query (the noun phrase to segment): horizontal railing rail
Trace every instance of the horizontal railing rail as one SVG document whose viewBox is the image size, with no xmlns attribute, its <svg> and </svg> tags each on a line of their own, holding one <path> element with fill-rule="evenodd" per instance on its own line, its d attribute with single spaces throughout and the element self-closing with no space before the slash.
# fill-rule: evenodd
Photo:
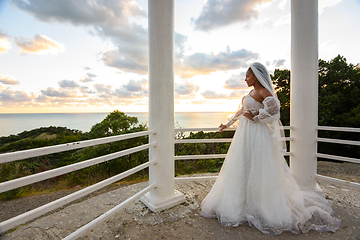
<svg viewBox="0 0 360 240">
<path fill-rule="evenodd" d="M 232 142 L 233 138 L 228 138 L 206 139 L 191 139 L 187 138 L 185 139 L 175 139 L 174 142 L 175 144 L 192 143 L 227 143 Z M 227 154 L 210 154 L 206 155 L 185 155 L 175 156 L 174 159 L 177 160 L 181 160 L 202 159 L 210 159 L 225 158 Z M 221 128 L 175 128 L 175 132 L 196 132 L 203 131 L 212 132 L 217 131 Z M 234 131 L 237 129 L 234 127 L 230 127 L 232 128 L 227 128 L 223 130 L 225 131 Z M 292 141 L 295 139 L 291 137 L 284 137 L 283 139 L 286 141 Z M 284 131 L 285 130 L 290 130 L 294 128 L 291 126 L 283 126 Z M 285 155 L 283 156 L 291 156 L 294 154 L 291 152 L 287 152 L 283 154 Z"/>
<path fill-rule="evenodd" d="M 182 139 L 174 140 L 175 145 L 176 144 L 181 143 L 221 143 L 232 142 L 232 138 L 220 138 L 218 139 Z"/>
<path fill-rule="evenodd" d="M 218 131 L 221 129 L 219 128 L 175 128 L 174 131 L 177 132 L 198 132 L 202 131 L 207 132 L 213 132 Z M 237 129 L 234 127 L 229 127 L 231 128 L 227 128 L 222 131 L 234 131 Z"/>
<path fill-rule="evenodd" d="M 174 178 L 176 182 L 180 182 L 197 181 L 201 181 L 216 180 L 217 178 L 217 176 L 203 176 L 199 177 L 176 177 Z"/>
<path fill-rule="evenodd" d="M 322 158 L 340 161 L 355 163 L 360 164 L 360 159 L 347 157 L 333 155 L 321 153 L 317 153 L 316 156 L 320 158 Z M 316 138 L 317 142 L 322 142 L 338 144 L 351 145 L 356 146 L 360 146 L 360 141 L 355 141 L 338 139 L 324 138 Z M 360 133 L 360 128 L 339 127 L 319 126 L 317 128 L 318 132 L 319 130 L 326 131 L 332 131 L 347 132 Z"/>
<path fill-rule="evenodd" d="M 232 138 L 220 138 L 216 139 L 180 139 L 174 140 L 175 145 L 176 144 L 181 143 L 217 143 L 228 142 L 232 142 Z M 291 137 L 285 137 L 284 140 L 287 141 L 292 141 L 295 139 Z"/>
<path fill-rule="evenodd" d="M 147 162 L 124 172 L 90 186 L 49 203 L 4 221 L 0 223 L 0 233 L 4 232 L 33 219 L 43 215 L 48 212 L 58 208 L 111 184 L 139 171 L 143 170 L 151 165 L 156 164 L 156 160 L 152 160 L 151 162 Z M 47 179 L 51 178 L 91 166 L 98 164 L 134 153 L 156 146 L 156 143 L 150 143 L 102 156 L 62 167 L 35 174 L 8 181 L 0 183 L 0 193 Z M 102 138 L 53 146 L 8 153 L 0 154 L 0 163 L 4 163 L 39 156 L 71 150 L 103 144 L 118 141 L 154 134 L 156 132 L 152 130 L 150 131 L 146 131 Z M 155 187 L 155 184 L 146 188 L 125 201 L 126 204 L 136 201 L 137 197 L 140 197 Z M 98 223 L 104 220 L 101 218 L 93 220 Z M 93 224 L 86 227 L 87 230 Z M 75 239 L 73 236 L 67 239 Z M 115 208 L 118 209 L 119 205 Z"/>
<path fill-rule="evenodd" d="M 226 158 L 226 154 L 209 154 L 205 155 L 185 155 L 175 156 L 174 159 L 177 160 L 183 160 L 200 159 L 209 159 Z M 288 152 L 284 153 L 284 156 L 291 156 L 294 154 L 291 152 Z"/>
<path fill-rule="evenodd" d="M 345 180 L 338 179 L 336 178 L 332 178 L 330 177 L 317 174 L 316 177 L 317 179 L 329 181 L 331 182 L 340 184 L 345 185 L 351 186 L 355 187 L 360 188 L 360 184 L 358 183 L 353 182 Z"/>
<path fill-rule="evenodd" d="M 77 149 L 108 143 L 118 141 L 139 137 L 152 134 L 156 134 L 154 130 L 148 130 L 150 131 L 145 131 L 114 136 L 101 138 L 97 139 L 75 142 L 52 146 L 32 149 L 15 152 L 7 153 L 0 154 L 0 163 L 4 163 L 19 160 L 51 154 L 56 153 Z"/>
<path fill-rule="evenodd" d="M 333 143 L 349 145 L 353 145 L 360 146 L 360 141 L 343 140 L 339 139 L 323 138 L 317 138 L 317 141 L 320 142 Z"/>
<path fill-rule="evenodd" d="M 188 155 L 174 156 L 175 160 L 181 160 L 198 159 L 210 159 L 221 158 L 225 158 L 226 156 L 226 154 L 209 154 L 207 155 Z"/>
<path fill-rule="evenodd" d="M 218 131 L 221 129 L 219 128 L 175 128 L 174 131 L 177 132 L 200 132 L 198 131 L 211 132 Z M 282 129 L 285 130 L 289 130 L 294 129 L 293 126 L 282 126 Z M 229 127 L 231 128 L 226 128 L 222 131 L 235 131 L 236 129 L 235 127 Z"/>
<path fill-rule="evenodd" d="M 134 153 L 147 149 L 151 147 L 155 146 L 155 143 L 151 143 L 121 151 L 103 156 L 87 160 L 73 164 L 58 168 L 19 178 L 12 180 L 0 183 L 0 193 L 4 192 L 34 183 L 51 178 L 62 175 L 67 173 L 72 172 L 91 166 L 105 162 L 114 159 Z"/>
<path fill-rule="evenodd" d="M 210 154 L 206 155 L 187 155 L 175 156 L 174 159 L 177 160 L 205 159 L 225 158 L 226 154 Z M 232 140 L 230 137 L 230 140 L 224 139 L 176 139 L 174 143 L 200 143 L 223 142 L 231 142 Z M 355 163 L 360 163 L 360 159 L 351 158 L 331 155 L 319 153 L 315 154 L 318 157 L 330 159 Z M 360 141 L 355 141 L 334 139 L 322 138 L 317 138 L 317 142 L 326 142 L 331 143 L 351 145 L 360 146 Z M 340 131 L 347 132 L 351 132 L 360 133 L 360 128 L 336 127 L 318 126 L 316 130 Z M 345 184 L 357 187 L 360 187 L 359 183 L 352 182 L 344 180 L 329 177 L 317 174 L 316 177 L 318 179 L 322 179 L 342 184 Z M 176 177 L 175 181 L 179 182 L 186 181 L 192 181 L 215 180 L 218 176 L 206 176 L 204 177 Z M 181 132 L 216 131 L 220 130 L 220 128 L 176 128 L 174 132 Z M 283 130 L 292 130 L 295 128 L 292 126 L 283 126 Z M 237 129 L 233 127 L 224 129 L 224 131 L 234 131 Z M 285 140 L 288 141 L 294 141 L 294 137 L 286 137 Z M 287 152 L 283 155 L 288 156 L 292 156 L 294 152 Z"/>
<path fill-rule="evenodd" d="M 64 240 L 71 240 L 76 239 L 80 237 L 85 233 L 95 227 L 100 223 L 105 221 L 124 208 L 130 204 L 134 202 L 154 188 L 156 188 L 155 184 L 153 184 L 145 188 L 126 200 L 110 210 L 100 216 L 82 227 L 71 234 L 64 238 Z"/>
<path fill-rule="evenodd" d="M 347 157 L 345 157 L 333 155 L 318 153 L 315 155 L 320 158 L 330 159 L 340 161 L 356 163 L 360 164 L 360 159 L 353 158 Z"/>
<path fill-rule="evenodd" d="M 329 181 L 335 183 L 346 185 L 358 188 L 360 188 L 360 184 L 344 180 L 333 178 L 317 174 L 316 177 L 317 179 Z M 198 181 L 207 181 L 211 180 L 215 181 L 217 179 L 217 175 L 213 176 L 209 176 L 193 177 L 176 177 L 174 178 L 176 182 L 181 182 Z"/>
<path fill-rule="evenodd" d="M 355 132 L 360 133 L 360 128 L 356 128 L 344 127 L 338 127 L 322 126 L 317 126 L 317 130 L 322 130 L 333 131 L 350 132 Z"/>
<path fill-rule="evenodd" d="M 109 178 L 100 182 L 78 191 L 61 198 L 49 203 L 37 208 L 24 213 L 13 218 L 7 220 L 0 223 L 0 232 L 4 232 L 13 228 L 19 225 L 32 220 L 48 212 L 58 208 L 78 199 L 111 184 L 146 168 L 151 165 L 156 164 L 156 161 L 150 161 L 152 162 L 147 162 L 131 169 Z"/>
</svg>

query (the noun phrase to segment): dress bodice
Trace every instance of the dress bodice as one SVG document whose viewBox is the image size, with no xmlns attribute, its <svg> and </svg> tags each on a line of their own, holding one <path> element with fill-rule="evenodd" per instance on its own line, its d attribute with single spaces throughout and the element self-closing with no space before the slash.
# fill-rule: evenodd
<svg viewBox="0 0 360 240">
<path fill-rule="evenodd" d="M 245 111 L 252 111 L 250 112 L 254 115 L 258 115 L 259 114 L 259 110 L 264 108 L 264 105 L 260 102 L 259 102 L 252 97 L 249 94 L 245 96 L 243 100 L 243 104 L 242 105 Z"/>
<path fill-rule="evenodd" d="M 225 127 L 229 127 L 243 116 L 243 112 L 248 111 L 249 111 L 254 115 L 253 120 L 254 122 L 258 122 L 258 121 L 263 123 L 270 122 L 277 120 L 279 120 L 280 116 L 280 103 L 278 99 L 272 96 L 269 96 L 264 99 L 263 102 L 259 102 L 252 97 L 248 94 L 243 98 L 242 105 L 241 109 L 236 112 L 229 120 Z"/>
</svg>

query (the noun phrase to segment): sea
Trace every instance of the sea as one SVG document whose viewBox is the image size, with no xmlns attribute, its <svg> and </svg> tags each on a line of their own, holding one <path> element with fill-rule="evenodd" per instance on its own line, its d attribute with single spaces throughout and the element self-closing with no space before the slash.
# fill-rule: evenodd
<svg viewBox="0 0 360 240">
<path fill-rule="evenodd" d="M 42 127 L 57 126 L 80 130 L 84 132 L 90 131 L 91 127 L 97 123 L 101 122 L 109 113 L 12 113 L 6 114 L 0 114 L 0 137 L 3 137 L 11 135 L 15 135 L 22 132 Z M 175 127 L 192 128 L 218 127 L 221 123 L 225 124 L 232 113 L 228 112 L 175 112 Z M 132 113 L 130 112 L 126 115 L 137 117 L 140 122 L 148 124 L 148 112 L 138 113 Z"/>
</svg>

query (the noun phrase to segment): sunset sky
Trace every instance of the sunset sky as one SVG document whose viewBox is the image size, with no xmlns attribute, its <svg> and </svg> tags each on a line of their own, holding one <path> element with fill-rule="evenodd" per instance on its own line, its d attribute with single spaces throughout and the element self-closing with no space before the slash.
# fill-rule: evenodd
<svg viewBox="0 0 360 240">
<path fill-rule="evenodd" d="M 116 109 L 126 112 L 146 112 L 148 108 L 148 57 L 147 0 L 0 0 L 0 113 L 87 112 L 109 112 Z M 175 112 L 202 112 L 235 111 L 243 95 L 249 91 L 244 82 L 244 74 L 250 63 L 256 61 L 264 63 L 271 73 L 277 68 L 290 70 L 290 0 L 175 0 Z M 319 57 L 324 60 L 329 60 L 340 54 L 350 63 L 356 64 L 360 62 L 359 56 L 360 30 L 360 0 L 319 0 Z"/>
</svg>

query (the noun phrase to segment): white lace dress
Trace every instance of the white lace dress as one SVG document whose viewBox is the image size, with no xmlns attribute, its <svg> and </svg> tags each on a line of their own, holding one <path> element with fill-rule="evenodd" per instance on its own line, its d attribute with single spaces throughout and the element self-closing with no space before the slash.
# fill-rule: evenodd
<svg viewBox="0 0 360 240">
<path fill-rule="evenodd" d="M 202 216 L 210 218 L 217 218 L 222 226 L 236 227 L 244 224 L 254 226 L 262 232 L 271 235 L 277 235 L 285 231 L 290 231 L 294 233 L 307 232 L 313 229 L 319 231 L 336 231 L 340 225 L 340 220 L 332 216 L 333 211 L 325 198 L 317 193 L 301 191 L 284 159 L 282 152 L 278 150 L 278 144 L 271 134 L 271 123 L 279 119 L 280 104 L 277 98 L 267 97 L 262 104 L 248 95 L 243 100 L 243 107 L 228 124 L 233 124 L 238 118 L 239 122 L 237 129 L 223 165 L 218 177 L 213 187 L 201 204 Z M 241 114 L 245 110 L 257 115 L 253 122 Z"/>
</svg>

